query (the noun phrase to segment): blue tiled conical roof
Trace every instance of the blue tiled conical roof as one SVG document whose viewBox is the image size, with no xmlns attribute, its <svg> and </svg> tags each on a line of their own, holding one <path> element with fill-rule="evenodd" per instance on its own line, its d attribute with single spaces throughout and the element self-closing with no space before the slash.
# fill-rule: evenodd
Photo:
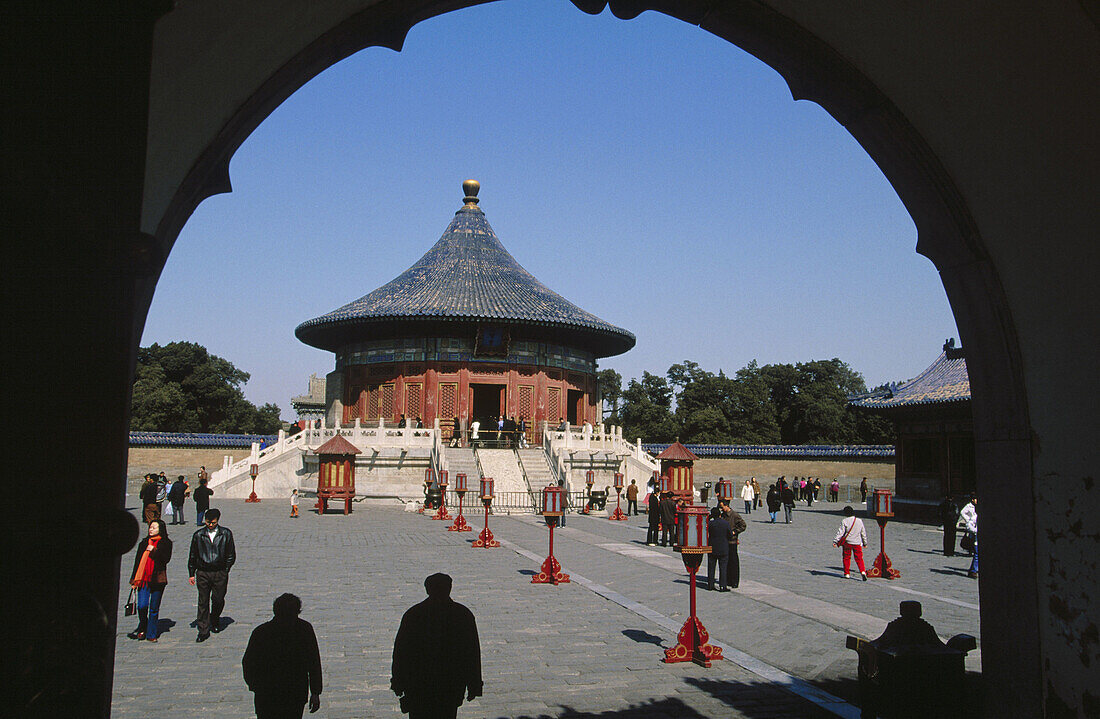
<svg viewBox="0 0 1100 719">
<path fill-rule="evenodd" d="M 298 326 L 294 332 L 302 342 L 331 351 L 349 340 L 373 337 L 386 326 L 385 334 L 397 334 L 395 322 L 432 321 L 454 322 L 493 321 L 511 325 L 533 325 L 557 330 L 556 334 L 572 340 L 575 344 L 592 349 L 599 357 L 623 353 L 635 345 L 634 335 L 583 310 L 546 287 L 520 265 L 503 246 L 477 204 L 477 182 L 467 181 L 465 202 L 437 243 L 403 274 L 361 298 Z"/>
</svg>

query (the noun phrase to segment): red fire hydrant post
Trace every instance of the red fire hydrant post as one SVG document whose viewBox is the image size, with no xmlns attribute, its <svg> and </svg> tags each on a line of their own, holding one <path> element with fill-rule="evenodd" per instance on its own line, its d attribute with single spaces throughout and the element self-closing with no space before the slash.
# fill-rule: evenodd
<svg viewBox="0 0 1100 719">
<path fill-rule="evenodd" d="M 488 521 L 489 511 L 493 498 L 493 478 L 481 477 L 480 484 L 481 497 L 485 510 L 484 528 L 477 538 L 471 545 L 475 548 L 486 548 L 501 547 L 500 542 L 495 540 L 488 526 Z"/>
<path fill-rule="evenodd" d="M 872 507 L 875 518 L 880 528 L 880 552 L 867 572 L 868 578 L 880 578 L 893 579 L 901 577 L 900 571 L 894 569 L 890 560 L 885 552 L 885 528 L 890 518 L 894 516 L 892 509 L 892 500 L 889 490 L 881 489 L 876 489 L 873 494 Z"/>
<path fill-rule="evenodd" d="M 446 505 L 446 492 L 448 485 L 448 470 L 441 470 L 439 473 L 439 481 L 438 486 L 441 493 L 440 505 L 438 511 L 430 518 L 433 520 L 448 520 L 452 519 L 451 515 L 447 512 Z"/>
<path fill-rule="evenodd" d="M 558 524 L 563 513 L 563 488 L 556 485 L 549 485 L 542 490 L 543 509 L 542 514 L 549 529 L 549 552 L 541 567 L 541 571 L 532 578 L 532 583 L 544 583 L 557 584 L 570 582 L 569 575 L 562 572 L 560 564 L 554 556 L 553 549 L 554 530 Z"/>
<path fill-rule="evenodd" d="M 451 526 L 447 527 L 448 531 L 465 532 L 472 531 L 463 514 L 463 499 L 465 494 L 468 490 L 467 481 L 467 475 L 464 473 L 457 473 L 456 478 L 455 491 L 459 498 L 459 506 L 458 513 Z"/>
<path fill-rule="evenodd" d="M 252 490 L 249 496 L 245 501 L 248 503 L 257 503 L 261 502 L 255 491 L 255 483 L 258 472 L 258 464 L 252 462 L 249 472 L 252 483 Z"/>
<path fill-rule="evenodd" d="M 690 576 L 690 588 L 689 617 L 680 630 L 677 643 L 673 648 L 665 650 L 664 662 L 671 663 L 691 661 L 703 667 L 710 667 L 712 661 L 722 659 L 722 649 L 709 644 L 709 635 L 696 614 L 696 574 L 701 564 L 702 557 L 710 551 L 707 521 L 708 513 L 707 507 L 688 505 L 680 508 L 678 512 L 678 546 L 673 548 L 680 553 Z"/>
</svg>

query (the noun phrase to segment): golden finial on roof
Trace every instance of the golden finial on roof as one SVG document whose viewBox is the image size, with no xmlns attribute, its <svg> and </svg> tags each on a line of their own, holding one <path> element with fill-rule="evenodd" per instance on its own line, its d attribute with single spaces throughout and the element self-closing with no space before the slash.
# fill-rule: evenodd
<svg viewBox="0 0 1100 719">
<path fill-rule="evenodd" d="M 478 202 L 477 194 L 480 188 L 478 181 L 471 179 L 467 179 L 462 183 L 462 187 L 465 194 L 464 201 L 464 208 L 473 208 L 477 206 Z"/>
</svg>

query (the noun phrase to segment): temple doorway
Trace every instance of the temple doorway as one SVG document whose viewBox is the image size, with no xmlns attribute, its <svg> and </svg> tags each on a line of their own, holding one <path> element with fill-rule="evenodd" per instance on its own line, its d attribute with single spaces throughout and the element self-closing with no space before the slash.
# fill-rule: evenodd
<svg viewBox="0 0 1100 719">
<path fill-rule="evenodd" d="M 585 420 L 584 409 L 585 396 L 583 391 L 570 389 L 567 398 L 567 421 L 572 425 L 582 424 Z"/>
<path fill-rule="evenodd" d="M 470 422 L 477 421 L 481 423 L 482 432 L 490 432 L 495 435 L 498 417 L 503 414 L 506 385 L 500 384 L 483 384 L 471 383 L 471 411 Z"/>
</svg>

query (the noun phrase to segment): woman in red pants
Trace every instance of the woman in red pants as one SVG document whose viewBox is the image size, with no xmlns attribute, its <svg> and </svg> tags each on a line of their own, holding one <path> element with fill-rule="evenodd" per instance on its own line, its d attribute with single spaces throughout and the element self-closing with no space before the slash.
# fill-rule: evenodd
<svg viewBox="0 0 1100 719">
<path fill-rule="evenodd" d="M 853 553 L 863 581 L 868 581 L 863 560 L 863 547 L 867 545 L 866 531 L 861 519 L 854 516 L 854 509 L 850 506 L 846 506 L 843 510 L 844 517 L 834 539 L 834 546 L 841 547 L 843 551 L 844 578 L 850 578 L 850 560 Z"/>
</svg>

